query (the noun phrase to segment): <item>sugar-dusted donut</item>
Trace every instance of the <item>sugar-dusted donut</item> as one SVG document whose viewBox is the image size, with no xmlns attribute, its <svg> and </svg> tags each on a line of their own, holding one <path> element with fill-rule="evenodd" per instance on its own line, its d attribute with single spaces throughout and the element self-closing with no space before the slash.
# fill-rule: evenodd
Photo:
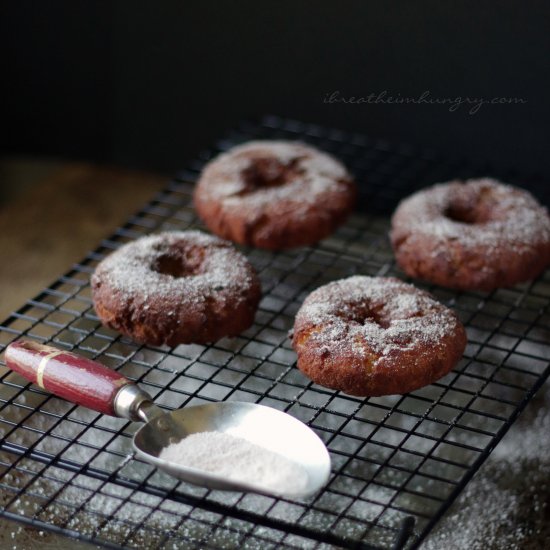
<svg viewBox="0 0 550 550">
<path fill-rule="evenodd" d="M 397 262 L 407 274 L 447 287 L 466 290 L 490 290 L 501 287 L 507 287 L 537 277 L 550 263 L 550 216 L 529 192 L 485 178 L 439 184 L 420 191 L 403 200 L 392 217 L 391 239 Z"/>
<path fill-rule="evenodd" d="M 315 290 L 306 298 L 295 319 L 292 343 L 298 357 L 297 366 L 305 375 L 318 384 L 358 396 L 375 396 L 406 393 L 431 383 L 448 373 L 462 356 L 466 343 L 465 329 L 454 312 L 435 300 L 431 295 L 395 278 L 354 276 L 330 283 Z"/>
<path fill-rule="evenodd" d="M 283 249 L 312 244 L 329 235 L 345 220 L 353 208 L 356 196 L 355 184 L 343 165 L 331 156 L 303 143 L 279 141 L 253 141 L 233 148 L 211 161 L 204 169 L 194 192 L 194 204 L 200 217 L 213 233 L 235 242 L 268 249 Z"/>
<path fill-rule="evenodd" d="M 225 336 L 237 335 L 252 324 L 261 293 L 260 283 L 253 268 L 242 254 L 235 250 L 231 244 L 216 237 L 196 231 L 167 232 L 144 237 L 124 245 L 99 263 L 91 278 L 94 307 L 102 322 L 139 342 L 155 345 L 165 344 L 172 346 L 183 343 L 205 343 L 215 341 Z"/>
</svg>

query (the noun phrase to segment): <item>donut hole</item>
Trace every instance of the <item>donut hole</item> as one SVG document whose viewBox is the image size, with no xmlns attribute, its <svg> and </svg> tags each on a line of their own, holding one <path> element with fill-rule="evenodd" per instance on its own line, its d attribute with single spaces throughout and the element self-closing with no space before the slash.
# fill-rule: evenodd
<svg viewBox="0 0 550 550">
<path fill-rule="evenodd" d="M 168 254 L 166 254 L 157 258 L 151 268 L 158 273 L 176 278 L 180 278 L 189 275 L 187 266 L 185 264 L 183 258 Z"/>
<path fill-rule="evenodd" d="M 469 188 L 461 185 L 459 193 L 455 193 L 450 199 L 444 214 L 447 218 L 458 223 L 470 225 L 477 224 L 483 224 L 495 219 L 495 200 L 494 195 L 490 189 L 484 188 L 474 192 Z"/>
<path fill-rule="evenodd" d="M 381 328 L 386 329 L 391 325 L 390 321 L 384 312 L 382 307 L 374 307 L 370 304 L 357 304 L 355 307 L 351 308 L 350 314 L 347 318 L 348 322 L 356 323 L 360 325 L 371 324 L 373 323 L 379 325 Z"/>
<path fill-rule="evenodd" d="M 242 176 L 248 192 L 263 188 L 282 186 L 295 178 L 295 177 L 304 173 L 304 169 L 300 165 L 300 161 L 302 157 L 297 157 L 285 164 L 278 159 L 273 157 L 261 157 L 253 159 L 249 166 L 242 171 Z"/>
<path fill-rule="evenodd" d="M 371 311 L 363 320 L 362 324 L 364 325 L 370 323 L 374 323 L 380 326 L 381 328 L 386 329 L 390 326 L 389 320 L 384 316 L 380 315 L 376 312 Z"/>
<path fill-rule="evenodd" d="M 450 206 L 444 211 L 444 216 L 453 221 L 460 223 L 467 224 L 471 224 L 480 223 L 481 220 L 479 219 L 477 209 L 470 208 L 466 208 L 461 205 L 455 204 Z"/>
<path fill-rule="evenodd" d="M 191 254 L 185 255 L 174 253 L 166 253 L 157 257 L 152 266 L 153 271 L 161 274 L 170 276 L 174 278 L 179 278 L 192 276 L 198 274 L 200 271 L 200 266 L 202 262 L 202 258 L 196 257 L 196 254 Z"/>
</svg>

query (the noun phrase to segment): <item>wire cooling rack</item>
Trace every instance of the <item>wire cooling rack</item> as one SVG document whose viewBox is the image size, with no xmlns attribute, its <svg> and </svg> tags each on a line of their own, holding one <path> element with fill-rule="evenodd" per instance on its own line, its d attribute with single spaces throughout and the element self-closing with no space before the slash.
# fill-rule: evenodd
<svg viewBox="0 0 550 550">
<path fill-rule="evenodd" d="M 12 315 L 0 326 L 0 348 L 23 336 L 72 350 L 100 361 L 138 382 L 162 407 L 173 408 L 221 400 L 252 401 L 284 410 L 310 425 L 325 442 L 331 453 L 333 471 L 326 489 L 308 500 L 288 500 L 248 494 L 211 491 L 182 483 L 131 457 L 131 437 L 138 425 L 98 414 L 56 398 L 2 368 L 0 391 L 0 501 L 2 516 L 112 548 L 128 547 L 151 548 L 416 548 L 444 513 L 550 373 L 550 274 L 530 283 L 489 293 L 457 292 L 424 284 L 438 299 L 456 310 L 467 328 L 469 341 L 463 360 L 445 379 L 407 395 L 360 399 L 314 385 L 297 370 L 288 335 L 298 308 L 309 291 L 329 281 L 354 274 L 405 276 L 395 265 L 387 236 L 389 215 L 398 200 L 420 186 L 453 178 L 487 174 L 487 167 L 473 167 L 463 161 L 445 161 L 432 153 L 289 120 L 268 117 L 258 124 L 246 123 L 194 163 L 149 204 L 71 270 Z M 338 156 L 356 176 L 361 188 L 360 210 L 344 227 L 316 246 L 278 253 L 244 249 L 263 280 L 263 297 L 254 325 L 240 336 L 208 346 L 184 345 L 174 348 L 140 346 L 101 325 L 91 305 L 89 278 L 98 261 L 120 245 L 152 231 L 201 227 L 191 205 L 192 184 L 205 161 L 233 144 L 253 138 L 301 139 Z M 543 201 L 548 199 L 535 180 L 527 182 Z M 515 174 L 489 173 L 517 183 Z"/>
</svg>

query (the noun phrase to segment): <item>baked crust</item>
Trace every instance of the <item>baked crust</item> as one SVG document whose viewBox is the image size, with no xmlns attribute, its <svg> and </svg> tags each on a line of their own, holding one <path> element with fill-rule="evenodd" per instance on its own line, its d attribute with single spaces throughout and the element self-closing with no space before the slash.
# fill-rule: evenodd
<svg viewBox="0 0 550 550">
<path fill-rule="evenodd" d="M 290 248 L 312 244 L 331 234 L 338 226 L 344 222 L 354 207 L 356 196 L 356 187 L 351 177 L 341 163 L 329 155 L 303 143 L 278 141 L 254 141 L 233 148 L 211 161 L 204 169 L 194 192 L 194 202 L 197 213 L 213 233 L 237 243 L 273 250 Z"/>
<path fill-rule="evenodd" d="M 141 238 L 123 246 L 99 263 L 91 279 L 94 307 L 99 317 L 104 324 L 142 343 L 173 346 L 180 344 L 214 342 L 225 336 L 235 336 L 252 325 L 261 294 L 261 286 L 255 271 L 245 257 L 226 241 L 197 231 L 162 233 Z"/>
<path fill-rule="evenodd" d="M 403 200 L 394 213 L 390 235 L 397 262 L 408 275 L 429 281 L 446 287 L 465 290 L 481 290 L 488 291 L 502 287 L 508 287 L 537 277 L 550 263 L 550 216 L 529 192 L 485 178 L 439 184 L 420 191 Z"/>
<path fill-rule="evenodd" d="M 292 344 L 298 356 L 297 366 L 305 375 L 318 384 L 356 396 L 375 396 L 407 393 L 431 383 L 448 373 L 462 356 L 466 343 L 465 329 L 455 313 L 437 301 L 429 294 L 394 278 L 355 276 L 330 283 L 313 291 L 306 299 L 296 316 Z"/>
</svg>

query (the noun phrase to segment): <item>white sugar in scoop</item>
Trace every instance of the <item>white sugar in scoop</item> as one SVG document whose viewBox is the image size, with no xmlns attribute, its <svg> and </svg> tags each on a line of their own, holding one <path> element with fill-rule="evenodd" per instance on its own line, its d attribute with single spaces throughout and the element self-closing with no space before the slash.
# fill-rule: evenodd
<svg viewBox="0 0 550 550">
<path fill-rule="evenodd" d="M 245 439 L 228 433 L 214 432 L 202 432 L 192 434 L 178 442 L 165 447 L 160 454 L 158 458 L 190 468 L 204 471 L 242 483 L 247 484 L 257 485 L 283 493 L 300 493 L 304 491 L 308 482 L 308 474 L 304 468 L 283 456 L 252 443 Z"/>
</svg>

